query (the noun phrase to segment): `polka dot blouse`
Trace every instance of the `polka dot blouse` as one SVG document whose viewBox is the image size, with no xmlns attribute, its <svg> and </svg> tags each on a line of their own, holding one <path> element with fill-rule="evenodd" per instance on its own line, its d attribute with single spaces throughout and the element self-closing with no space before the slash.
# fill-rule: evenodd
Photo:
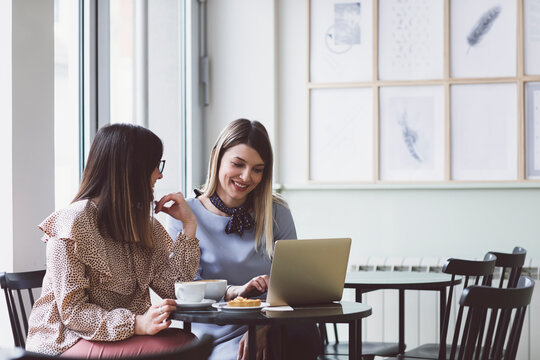
<svg viewBox="0 0 540 360">
<path fill-rule="evenodd" d="M 29 320 L 30 327 L 26 346 L 27 350 L 54 355 L 62 353 L 82 338 L 95 341 L 117 341 L 131 337 L 134 333 L 135 315 L 144 314 L 151 305 L 149 287 L 163 298 L 174 298 L 174 283 L 177 279 L 184 281 L 193 280 L 200 260 L 200 251 L 197 239 L 186 238 L 182 233 L 173 241 L 159 222 L 155 219 L 153 225 L 154 249 L 148 249 L 136 244 L 117 241 L 100 235 L 97 224 L 97 209 L 93 201 L 81 200 L 60 211 L 55 212 L 38 226 L 45 234 L 42 239 L 46 243 L 47 269 L 43 282 L 42 294 L 33 307 Z"/>
</svg>

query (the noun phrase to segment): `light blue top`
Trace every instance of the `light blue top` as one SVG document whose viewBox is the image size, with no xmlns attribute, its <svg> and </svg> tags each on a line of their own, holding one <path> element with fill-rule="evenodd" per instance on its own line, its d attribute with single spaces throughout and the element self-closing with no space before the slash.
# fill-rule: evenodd
<svg viewBox="0 0 540 360">
<path fill-rule="evenodd" d="M 225 234 L 225 227 L 230 218 L 214 214 L 207 210 L 198 199 L 190 197 L 187 201 L 197 219 L 197 227 L 196 236 L 199 240 L 199 245 L 201 249 L 201 257 L 196 279 L 226 279 L 229 285 L 243 285 L 254 277 L 259 275 L 270 274 L 271 262 L 267 255 L 260 249 L 257 253 L 254 248 L 255 228 L 245 231 L 241 237 L 238 233 Z M 211 359 L 237 359 L 239 341 L 248 327 L 235 325 L 217 326 L 219 325 L 192 323 L 192 332 L 199 337 L 206 333 L 213 335 L 216 339 L 217 345 L 212 354 Z M 273 207 L 274 223 L 274 241 L 284 239 L 297 239 L 295 227 L 291 212 L 287 207 L 274 203 Z M 167 231 L 174 240 L 182 228 L 182 222 L 167 216 Z"/>
</svg>

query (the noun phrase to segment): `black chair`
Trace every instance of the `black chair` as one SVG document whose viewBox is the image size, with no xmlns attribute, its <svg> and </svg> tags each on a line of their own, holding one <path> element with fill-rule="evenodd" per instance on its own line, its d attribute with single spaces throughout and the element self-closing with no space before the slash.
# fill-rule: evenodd
<svg viewBox="0 0 540 360">
<path fill-rule="evenodd" d="M 506 287 L 509 288 L 515 288 L 521 275 L 522 269 L 525 261 L 526 255 L 526 250 L 520 247 L 515 247 L 511 254 L 506 253 L 494 252 L 489 252 L 497 257 L 496 265 L 495 265 L 498 271 L 494 273 L 494 278 L 496 274 L 500 276 L 498 288 L 504 288 L 504 281 L 507 280 Z"/>
<path fill-rule="evenodd" d="M 34 299 L 33 289 L 41 288 L 45 270 L 38 271 L 9 273 L 4 272 L 0 273 L 0 287 L 4 290 L 15 346 L 24 348 L 26 338 L 28 331 L 28 317 L 35 300 Z"/>
<path fill-rule="evenodd" d="M 516 288 L 499 288 L 487 286 L 472 286 L 464 289 L 460 301 L 460 307 L 468 310 L 464 323 L 460 320 L 456 325 L 452 344 L 448 355 L 439 359 L 459 360 L 463 359 L 500 360 L 515 360 L 525 316 L 526 310 L 530 303 L 534 288 L 534 280 L 524 276 L 519 279 Z M 400 360 L 417 359 L 405 356 L 394 358 Z"/>
<path fill-rule="evenodd" d="M 172 351 L 160 353 L 141 355 L 132 357 L 116 358 L 114 359 L 133 360 L 204 360 L 208 359 L 213 350 L 214 346 L 213 342 L 214 338 L 209 335 L 204 335 L 200 340 L 196 340 L 185 346 Z M 28 352 L 21 349 L 19 351 L 15 351 L 10 360 L 43 360 L 52 359 L 75 360 L 79 360 L 81 358 L 61 357 Z"/>
<path fill-rule="evenodd" d="M 449 258 L 442 269 L 443 273 L 452 274 L 452 281 L 458 276 L 463 276 L 463 288 L 473 285 L 480 285 L 491 286 L 492 278 L 497 258 L 493 254 L 489 253 L 485 255 L 484 260 L 478 261 Z M 415 348 L 405 352 L 404 355 L 408 358 L 433 359 L 444 358 L 444 354 L 448 354 L 450 350 L 447 344 L 447 337 L 451 314 L 451 308 L 454 291 L 454 286 L 450 286 L 446 302 L 445 313 L 441 329 L 440 342 L 443 346 L 433 343 L 423 344 Z M 460 323 L 463 315 L 463 307 L 459 307 L 456 323 Z"/>
</svg>

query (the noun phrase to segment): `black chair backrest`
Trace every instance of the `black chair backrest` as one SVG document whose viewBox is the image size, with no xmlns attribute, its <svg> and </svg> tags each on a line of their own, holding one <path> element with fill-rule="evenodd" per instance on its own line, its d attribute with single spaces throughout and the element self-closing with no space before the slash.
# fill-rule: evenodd
<svg viewBox="0 0 540 360">
<path fill-rule="evenodd" d="M 450 359 L 478 359 L 511 360 L 515 359 L 527 307 L 529 306 L 534 288 L 534 280 L 526 276 L 519 278 L 517 288 L 498 288 L 486 286 L 474 286 L 464 289 L 460 301 L 460 305 L 468 309 L 465 323 L 463 327 L 456 327 L 454 340 L 450 354 Z M 490 321 L 486 322 L 489 315 Z M 457 340 L 460 335 L 461 339 Z"/>
<path fill-rule="evenodd" d="M 204 334 L 201 339 L 195 340 L 190 344 L 171 351 L 161 353 L 147 354 L 132 357 L 114 358 L 121 360 L 207 360 L 212 352 L 214 347 L 214 338 L 210 335 Z M 21 351 L 12 355 L 11 360 L 42 360 L 57 359 L 60 357 Z M 82 358 L 61 357 L 64 360 L 79 360 Z M 100 358 L 102 360 L 106 359 Z"/>
<path fill-rule="evenodd" d="M 462 276 L 462 281 L 464 288 L 473 285 L 483 285 L 490 286 L 493 273 L 495 267 L 496 259 L 495 255 L 488 253 L 483 260 L 478 261 L 474 260 L 454 259 L 455 258 L 448 259 L 441 271 L 452 275 L 452 281 L 458 276 Z M 450 286 L 446 302 L 445 314 L 443 321 L 443 326 L 441 332 L 439 354 L 439 358 L 444 359 L 446 355 L 446 347 L 449 324 L 454 286 Z M 456 328 L 461 323 L 463 316 L 463 307 L 460 305 L 456 321 Z M 454 341 L 456 340 L 454 335 Z"/>
<path fill-rule="evenodd" d="M 521 274 L 522 269 L 525 261 L 526 255 L 526 249 L 519 247 L 515 247 L 511 254 L 506 253 L 494 252 L 490 251 L 489 253 L 494 254 L 497 258 L 495 266 L 500 269 L 500 278 L 498 287 L 503 289 L 504 280 L 507 279 L 508 281 L 505 287 L 512 288 L 516 287 Z"/>
<path fill-rule="evenodd" d="M 33 289 L 41 288 L 45 270 L 38 271 L 10 273 L 4 272 L 0 273 L 0 286 L 4 291 L 12 330 L 15 346 L 24 348 L 26 336 L 28 332 L 28 317 L 35 300 L 34 299 Z"/>
</svg>

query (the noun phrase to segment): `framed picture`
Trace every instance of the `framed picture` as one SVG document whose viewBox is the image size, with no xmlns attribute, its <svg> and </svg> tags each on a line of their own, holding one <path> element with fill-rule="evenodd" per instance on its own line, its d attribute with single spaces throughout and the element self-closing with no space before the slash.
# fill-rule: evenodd
<svg viewBox="0 0 540 360">
<path fill-rule="evenodd" d="M 310 82 L 325 83 L 369 81 L 372 79 L 373 65 L 373 37 L 372 30 L 373 8 L 372 1 L 366 0 L 349 1 L 345 0 L 310 0 Z"/>
<path fill-rule="evenodd" d="M 540 82 L 534 82 L 532 83 L 527 83 L 525 87 L 525 112 L 526 134 L 526 175 L 528 179 L 540 179 Z"/>
<path fill-rule="evenodd" d="M 524 49 L 525 53 L 524 60 L 525 74 L 530 75 L 540 75 L 540 2 L 536 0 L 524 0 Z"/>
<path fill-rule="evenodd" d="M 405 86 L 401 87 L 381 87 L 380 93 L 380 180 L 419 181 L 444 181 L 445 147 L 444 98 L 444 88 L 440 86 Z"/>
<path fill-rule="evenodd" d="M 451 73 L 453 77 L 462 78 L 505 77 L 516 76 L 517 70 L 517 9 L 516 0 L 454 0 L 450 2 L 451 8 L 450 18 L 451 50 Z"/>
<path fill-rule="evenodd" d="M 361 181 L 359 182 L 373 181 L 373 94 L 371 88 L 357 88 L 339 89 L 333 88 L 331 89 L 312 89 L 310 95 L 310 180 L 321 181 L 342 182 Z"/>
<path fill-rule="evenodd" d="M 517 88 L 514 83 L 506 84 L 487 84 L 455 85 L 451 87 L 451 115 L 452 179 L 457 180 L 469 180 L 473 181 L 486 180 L 517 180 L 518 158 Z"/>
<path fill-rule="evenodd" d="M 379 57 L 379 80 L 406 80 L 439 79 L 443 78 L 444 56 L 444 0 L 432 0 L 428 1 L 422 0 L 387 0 L 379 2 L 379 40 L 378 45 Z"/>
</svg>

